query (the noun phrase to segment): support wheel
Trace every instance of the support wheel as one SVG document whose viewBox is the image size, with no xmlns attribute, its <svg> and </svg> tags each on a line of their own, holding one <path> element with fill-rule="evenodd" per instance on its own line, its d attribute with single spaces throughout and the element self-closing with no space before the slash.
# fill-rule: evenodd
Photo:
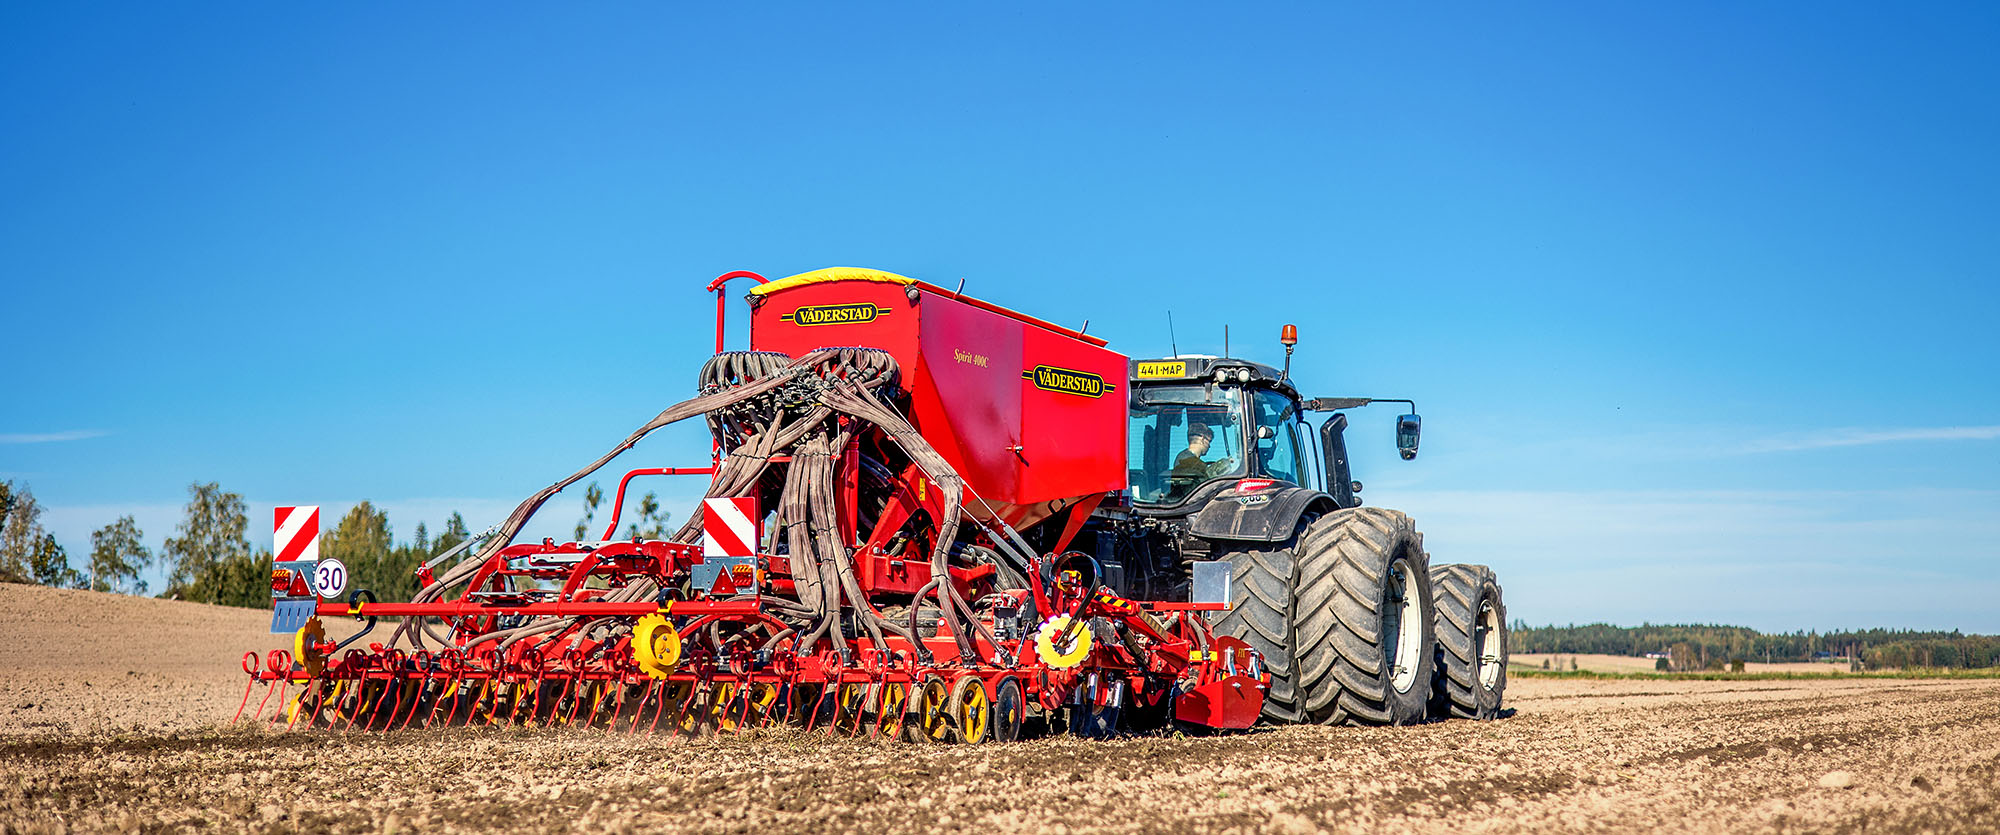
<svg viewBox="0 0 2000 835">
<path fill-rule="evenodd" d="M 1494 572 L 1488 566 L 1455 564 L 1434 566 L 1429 571 L 1436 611 L 1437 664 L 1431 698 L 1430 714 L 1436 718 L 1452 717 L 1485 720 L 1497 718 L 1502 708 L 1508 657 L 1506 616 L 1501 589 Z"/>
<path fill-rule="evenodd" d="M 1428 559 L 1413 523 L 1406 515 L 1393 510 L 1365 507 L 1338 511 L 1310 522 L 1297 540 L 1293 632 L 1294 678 L 1302 720 L 1327 724 L 1402 725 L 1425 719 L 1434 663 L 1434 617 Z"/>
<path fill-rule="evenodd" d="M 1001 680 L 997 687 L 992 706 L 992 734 L 995 742 L 1010 743 L 1019 739 L 1022 726 L 1026 719 L 1026 702 L 1021 685 L 1017 679 L 1009 677 Z"/>
</svg>

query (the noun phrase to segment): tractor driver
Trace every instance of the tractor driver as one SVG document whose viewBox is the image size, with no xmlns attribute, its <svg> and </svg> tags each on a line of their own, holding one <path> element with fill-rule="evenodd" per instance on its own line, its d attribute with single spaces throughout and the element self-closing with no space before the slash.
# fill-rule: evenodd
<svg viewBox="0 0 2000 835">
<path fill-rule="evenodd" d="M 1198 483 L 1212 476 L 1229 471 L 1234 465 L 1234 459 L 1228 456 L 1213 462 L 1204 461 L 1203 457 L 1209 450 L 1213 441 L 1213 430 L 1203 423 L 1192 423 L 1189 427 L 1187 448 L 1178 454 L 1174 465 L 1167 475 L 1169 487 L 1168 500 L 1177 500 L 1182 497 Z"/>
</svg>

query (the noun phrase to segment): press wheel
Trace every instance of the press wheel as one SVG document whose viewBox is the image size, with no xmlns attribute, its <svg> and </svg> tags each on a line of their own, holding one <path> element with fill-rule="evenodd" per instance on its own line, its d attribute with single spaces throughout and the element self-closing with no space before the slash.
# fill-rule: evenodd
<svg viewBox="0 0 2000 835">
<path fill-rule="evenodd" d="M 953 687 L 949 708 L 955 740 L 969 744 L 978 744 L 987 740 L 992 729 L 991 713 L 992 701 L 988 695 L 984 681 L 977 676 L 967 675 L 960 678 Z"/>
</svg>

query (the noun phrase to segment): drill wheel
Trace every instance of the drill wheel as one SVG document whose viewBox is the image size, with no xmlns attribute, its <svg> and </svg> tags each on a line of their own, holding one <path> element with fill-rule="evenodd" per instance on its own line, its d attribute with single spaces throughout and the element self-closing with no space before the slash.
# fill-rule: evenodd
<svg viewBox="0 0 2000 835">
<path fill-rule="evenodd" d="M 950 708 L 951 691 L 942 677 L 931 675 L 927 677 L 913 699 L 916 703 L 916 714 L 911 722 L 906 723 L 905 734 L 910 741 L 924 743 L 940 743 L 952 741 L 955 736 Z"/>
<path fill-rule="evenodd" d="M 949 708 L 954 740 L 968 744 L 981 744 L 989 738 L 992 728 L 992 701 L 988 695 L 984 681 L 976 675 L 964 675 L 953 685 Z"/>
</svg>

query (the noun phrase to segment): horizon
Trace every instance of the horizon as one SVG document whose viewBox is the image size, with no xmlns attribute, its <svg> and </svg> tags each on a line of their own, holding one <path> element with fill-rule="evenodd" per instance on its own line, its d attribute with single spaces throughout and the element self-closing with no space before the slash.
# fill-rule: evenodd
<svg viewBox="0 0 2000 835">
<path fill-rule="evenodd" d="M 1365 502 L 1411 513 L 1435 562 L 1485 562 L 1501 574 L 1511 621 L 1726 622 L 1773 633 L 1864 626 L 2000 634 L 2000 402 L 1996 223 L 2000 136 L 2000 8 L 1896 9 L 1837 2 L 1803 11 L 1730 7 L 1238 11 L 1191 5 L 1073 9 L 651 9 L 462 15 L 454 9 L 126 8 L 111 16 L 61 6 L 0 9 L 0 103 L 14 128 L 0 135 L 0 274 L 8 277 L 0 327 L 16 369 L 0 413 L 0 478 L 30 487 L 75 568 L 87 561 L 90 532 L 132 514 L 155 552 L 179 519 L 189 483 L 211 481 L 246 498 L 252 546 L 268 549 L 273 506 L 319 504 L 326 530 L 364 498 L 386 511 L 398 542 L 458 509 L 476 532 L 691 391 L 696 368 L 713 348 L 711 277 L 742 267 L 775 278 L 837 264 L 895 271 L 1100 336 L 1129 357 L 1210 352 L 1279 364 L 1279 326 L 1299 325 L 1294 375 L 1307 396 L 1414 398 L 1427 420 L 1422 455 L 1396 459 L 1392 407 L 1351 409 L 1348 442 Z M 706 463 L 707 431 L 689 423 L 663 429 L 594 478 L 610 493 L 624 467 Z M 589 480 L 552 500 L 523 537 L 567 536 Z M 684 519 L 700 484 L 651 480 L 675 520 Z M 731 297 L 729 347 L 744 344 L 742 303 Z"/>
</svg>

